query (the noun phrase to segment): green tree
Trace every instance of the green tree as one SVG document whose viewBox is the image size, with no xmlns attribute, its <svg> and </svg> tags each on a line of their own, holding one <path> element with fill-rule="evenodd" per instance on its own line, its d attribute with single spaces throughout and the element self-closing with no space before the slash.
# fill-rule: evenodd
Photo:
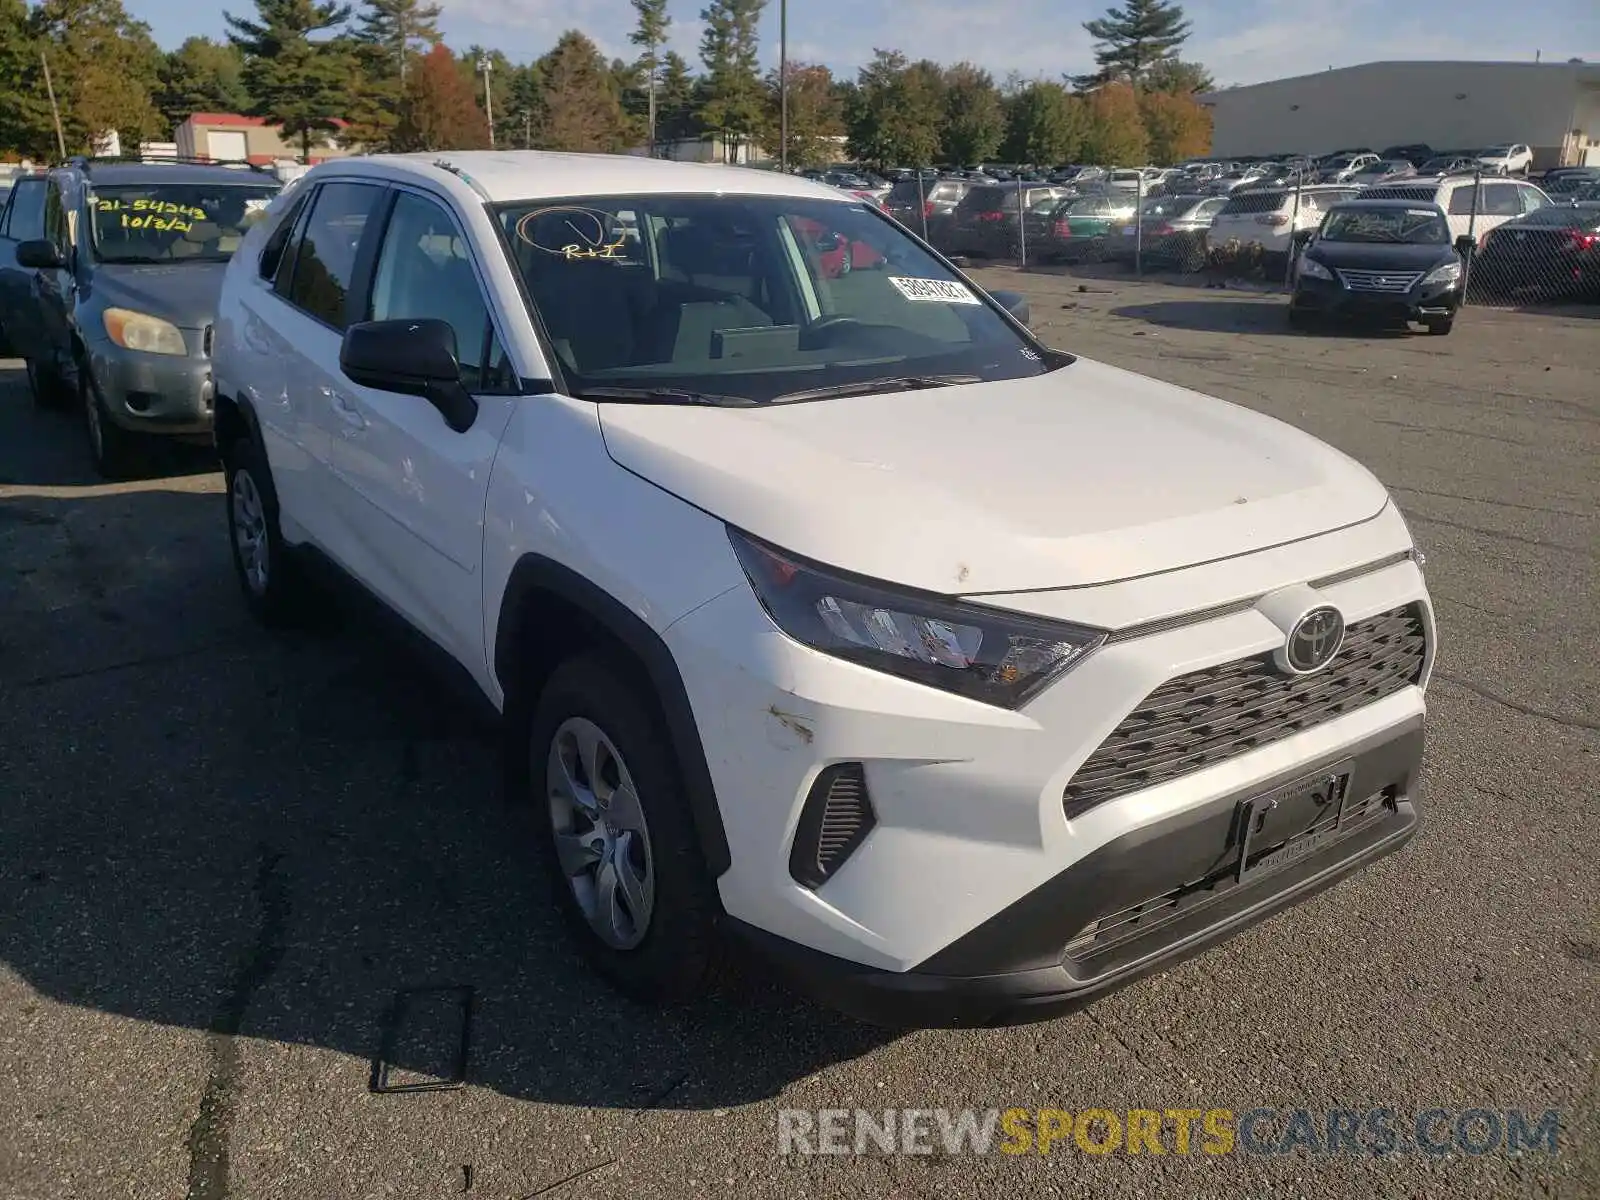
<svg viewBox="0 0 1600 1200">
<path fill-rule="evenodd" d="M 1087 117 L 1081 153 L 1083 160 L 1094 164 L 1133 166 L 1147 162 L 1150 148 L 1137 94 L 1127 83 L 1112 83 L 1101 86 L 1082 99 Z"/>
<path fill-rule="evenodd" d="M 1153 163 L 1167 165 L 1208 154 L 1213 133 L 1211 112 L 1190 95 L 1148 91 L 1139 95 L 1139 106 L 1149 146 L 1149 157 Z"/>
<path fill-rule="evenodd" d="M 862 68 L 846 112 L 848 134 L 847 147 L 852 158 L 874 167 L 931 165 L 939 153 L 943 105 L 942 85 L 937 68 L 928 63 L 908 64 L 903 53 L 875 49 L 872 61 Z"/>
<path fill-rule="evenodd" d="M 204 37 L 190 37 L 176 50 L 165 55 L 159 71 L 158 106 L 168 126 L 174 128 L 196 112 L 244 113 L 250 107 L 250 98 L 243 82 L 244 61 L 237 48 L 230 44 L 221 44 Z"/>
<path fill-rule="evenodd" d="M 441 11 L 440 5 L 419 0 L 362 0 L 352 37 L 357 42 L 381 50 L 381 63 L 403 84 L 408 74 L 411 63 L 420 55 L 441 44 L 438 22 Z"/>
<path fill-rule="evenodd" d="M 671 20 L 666 10 L 667 0 L 631 0 L 636 16 L 636 25 L 628 40 L 642 49 L 637 64 L 637 70 L 642 79 L 645 101 L 646 134 L 651 154 L 654 156 L 660 121 L 660 75 L 663 62 L 661 50 L 670 28 Z"/>
<path fill-rule="evenodd" d="M 998 151 L 1006 133 L 1006 119 L 1000 94 L 990 74 L 969 63 L 963 62 L 946 69 L 944 76 L 944 120 L 940 141 L 942 157 L 947 161 L 957 163 L 977 163 L 993 157 Z"/>
<path fill-rule="evenodd" d="M 736 157 L 737 146 L 753 137 L 761 125 L 765 110 L 765 96 L 758 68 L 758 23 L 766 0 L 713 0 L 701 13 L 705 28 L 701 43 L 701 56 L 707 70 L 702 82 L 698 119 L 706 129 L 723 135 L 730 162 Z"/>
<path fill-rule="evenodd" d="M 657 138 L 665 141 L 693 137 L 698 131 L 696 107 L 696 80 L 687 61 L 675 52 L 669 50 L 663 57 L 657 97 Z"/>
<path fill-rule="evenodd" d="M 454 55 L 440 43 L 419 59 L 408 73 L 390 146 L 397 152 L 472 149 L 488 146 L 488 128 L 482 109 L 478 106 L 467 82 L 458 71 Z"/>
<path fill-rule="evenodd" d="M 539 73 L 535 63 L 513 68 L 506 92 L 506 107 L 503 113 L 496 111 L 497 122 L 506 133 L 500 140 L 502 145 L 514 145 L 525 150 L 533 147 L 533 126 L 538 117 L 541 91 Z"/>
<path fill-rule="evenodd" d="M 36 45 L 48 52 L 52 82 L 60 108 L 67 150 L 88 150 L 99 137 L 116 130 L 126 148 L 135 149 L 140 141 L 163 131 L 164 121 L 154 102 L 162 56 L 149 33 L 148 26 L 129 17 L 119 0 L 45 0 L 31 14 L 30 26 Z"/>
<path fill-rule="evenodd" d="M 1125 81 L 1137 84 L 1154 65 L 1166 59 L 1174 58 L 1191 31 L 1181 5 L 1164 0 L 1124 0 L 1122 6 L 1109 9 L 1104 17 L 1086 22 L 1083 27 L 1096 41 L 1094 54 L 1100 81 Z"/>
<path fill-rule="evenodd" d="M 0 0 L 0 154 L 13 153 L 30 157 L 48 157 L 56 152 L 51 114 L 42 78 L 39 54 L 40 47 L 31 27 L 24 0 Z"/>
<path fill-rule="evenodd" d="M 1151 66 L 1144 74 L 1142 85 L 1146 90 L 1183 95 L 1209 92 L 1215 89 L 1214 79 L 1202 65 L 1174 57 L 1160 60 Z"/>
<path fill-rule="evenodd" d="M 824 166 L 838 158 L 836 139 L 845 133 L 842 109 L 827 66 L 788 63 L 788 162 L 800 168 Z M 761 133 L 762 143 L 776 155 L 781 151 L 782 136 L 780 75 L 775 68 L 766 79 L 767 110 Z"/>
<path fill-rule="evenodd" d="M 340 41 L 313 41 L 311 35 L 340 26 L 350 16 L 350 6 L 329 0 L 255 0 L 259 19 L 253 20 L 224 13 L 230 40 L 245 56 L 244 83 L 252 99 L 250 113 L 278 126 L 285 138 L 298 138 L 303 160 L 309 162 L 312 138 L 337 133 L 336 121 L 345 118 L 351 57 Z"/>
<path fill-rule="evenodd" d="M 539 112 L 534 135 L 540 148 L 565 151 L 596 152 L 618 151 L 626 147 L 629 129 L 609 67 L 593 42 L 579 31 L 570 30 L 563 34 L 554 48 L 538 61 L 538 72 L 541 83 Z"/>
<path fill-rule="evenodd" d="M 1046 81 L 1033 81 L 1013 92 L 1006 100 L 1006 133 L 1003 154 L 1010 161 L 1047 165 L 1069 162 L 1081 156 L 1087 120 L 1083 102 L 1071 95 L 1062 84 Z"/>
</svg>

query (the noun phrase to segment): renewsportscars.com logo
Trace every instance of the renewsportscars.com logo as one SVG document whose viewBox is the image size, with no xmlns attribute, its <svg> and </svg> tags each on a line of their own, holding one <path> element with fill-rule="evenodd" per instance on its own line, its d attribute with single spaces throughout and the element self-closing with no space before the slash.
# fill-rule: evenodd
<svg viewBox="0 0 1600 1200">
<path fill-rule="evenodd" d="M 1238 1113 L 1226 1108 L 1108 1109 L 1013 1108 L 991 1109 L 777 1110 L 777 1138 L 779 1155 L 943 1154 L 948 1155 L 1049 1155 L 1053 1153 L 1168 1155 L 1292 1154 L 1382 1156 L 1402 1154 L 1447 1155 L 1558 1153 L 1561 1127 L 1560 1111 L 1427 1108 L 1408 1112 L 1384 1107 L 1368 1109 L 1257 1108 Z"/>
</svg>

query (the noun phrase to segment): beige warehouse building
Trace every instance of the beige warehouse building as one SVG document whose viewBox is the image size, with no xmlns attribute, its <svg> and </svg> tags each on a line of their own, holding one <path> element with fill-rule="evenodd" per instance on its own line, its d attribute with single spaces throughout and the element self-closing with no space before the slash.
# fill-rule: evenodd
<svg viewBox="0 0 1600 1200">
<path fill-rule="evenodd" d="M 1322 154 L 1346 148 L 1422 143 L 1438 149 L 1470 149 L 1508 143 L 1527 143 L 1535 152 L 1534 168 L 1600 162 L 1600 63 L 1437 62 L 1378 62 L 1213 92 L 1200 97 L 1212 110 L 1214 121 L 1213 153 L 1219 157 L 1295 153 Z"/>
</svg>

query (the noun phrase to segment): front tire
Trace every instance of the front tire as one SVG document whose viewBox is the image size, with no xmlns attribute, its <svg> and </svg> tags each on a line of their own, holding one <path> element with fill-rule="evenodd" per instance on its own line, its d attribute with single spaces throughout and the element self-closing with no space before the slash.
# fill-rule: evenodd
<svg viewBox="0 0 1600 1200">
<path fill-rule="evenodd" d="M 102 478 L 112 481 L 127 479 L 137 473 L 143 460 L 141 435 L 125 430 L 108 415 L 95 387 L 87 365 L 80 362 L 78 370 L 78 397 L 93 467 Z"/>
<path fill-rule="evenodd" d="M 1434 336 L 1444 336 L 1449 335 L 1453 327 L 1453 317 L 1429 319 L 1425 324 L 1428 334 Z"/>
<path fill-rule="evenodd" d="M 232 560 L 248 610 L 259 623 L 270 628 L 295 624 L 304 611 L 305 586 L 283 540 L 279 525 L 277 499 L 266 458 L 253 438 L 245 437 L 235 442 L 224 455 L 228 529 Z"/>
<path fill-rule="evenodd" d="M 718 960 L 718 901 L 702 859 L 679 772 L 662 722 L 641 698 L 641 682 L 603 655 L 582 655 L 554 670 L 533 709 L 527 750 L 536 812 L 559 906 L 588 960 L 609 982 L 634 999 L 653 1005 L 678 1005 L 692 1000 L 710 985 Z"/>
</svg>

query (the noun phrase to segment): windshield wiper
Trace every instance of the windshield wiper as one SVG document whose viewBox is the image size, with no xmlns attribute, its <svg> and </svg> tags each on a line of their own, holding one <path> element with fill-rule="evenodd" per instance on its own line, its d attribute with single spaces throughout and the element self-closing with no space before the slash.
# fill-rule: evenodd
<svg viewBox="0 0 1600 1200">
<path fill-rule="evenodd" d="M 983 381 L 979 375 L 943 374 L 939 375 L 913 375 L 861 381 L 801 390 L 777 395 L 773 403 L 867 394 L 879 392 L 901 391 L 979 383 Z"/>
<path fill-rule="evenodd" d="M 701 392 L 663 387 L 650 388 L 618 386 L 597 386 L 572 390 L 569 394 L 578 399 L 653 402 L 672 404 L 741 407 L 753 406 L 761 402 L 745 396 Z"/>
</svg>

